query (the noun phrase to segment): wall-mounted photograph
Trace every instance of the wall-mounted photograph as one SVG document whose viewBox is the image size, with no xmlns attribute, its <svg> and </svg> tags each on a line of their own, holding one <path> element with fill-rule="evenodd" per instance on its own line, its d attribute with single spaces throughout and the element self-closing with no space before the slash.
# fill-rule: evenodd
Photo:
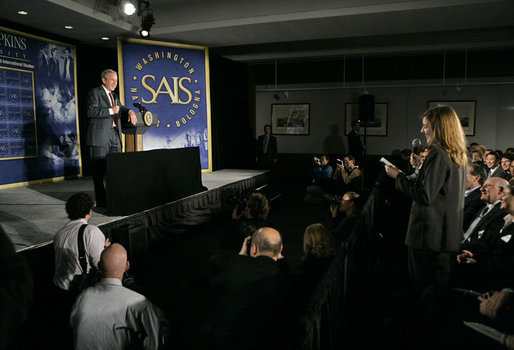
<svg viewBox="0 0 514 350">
<path fill-rule="evenodd" d="M 471 100 L 469 101 L 428 101 L 428 108 L 445 105 L 450 106 L 454 108 L 460 120 L 461 124 L 466 136 L 475 136 L 475 121 L 476 101 Z"/>
<path fill-rule="evenodd" d="M 309 135 L 310 131 L 310 104 L 272 104 L 272 109 L 271 113 L 272 119 L 272 126 L 273 134 L 280 135 Z"/>
<path fill-rule="evenodd" d="M 373 116 L 366 121 L 362 120 L 360 121 L 361 129 L 360 134 L 364 134 L 364 128 L 366 128 L 366 136 L 387 136 L 388 103 L 374 103 L 374 112 Z M 347 136 L 351 130 L 351 123 L 355 120 L 359 120 L 359 103 L 346 103 L 345 107 L 346 111 L 346 125 L 345 132 Z"/>
</svg>

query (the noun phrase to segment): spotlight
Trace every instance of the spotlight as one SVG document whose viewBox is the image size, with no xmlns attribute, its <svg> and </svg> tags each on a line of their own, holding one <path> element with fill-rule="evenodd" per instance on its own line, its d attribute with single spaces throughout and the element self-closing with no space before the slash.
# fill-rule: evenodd
<svg viewBox="0 0 514 350">
<path fill-rule="evenodd" d="M 142 1 L 143 4 L 144 2 L 145 8 L 142 12 L 142 20 L 140 33 L 141 37 L 147 37 L 150 35 L 150 31 L 152 26 L 155 22 L 154 16 L 153 15 L 153 11 L 150 7 L 150 5 L 148 1 Z"/>
<path fill-rule="evenodd" d="M 140 34 L 143 37 L 147 37 L 150 35 L 150 31 L 152 26 L 155 22 L 153 15 L 151 12 L 149 12 L 143 15 L 143 16 Z"/>
<path fill-rule="evenodd" d="M 284 96 L 287 100 L 289 98 L 289 94 L 287 90 L 284 92 Z"/>
<path fill-rule="evenodd" d="M 280 99 L 280 95 L 279 97 L 278 93 L 276 93 L 273 95 L 274 99 L 279 100 Z"/>
<path fill-rule="evenodd" d="M 127 1 L 123 3 L 123 10 L 125 14 L 129 16 L 133 15 L 136 11 L 136 7 L 133 3 L 132 1 Z"/>
</svg>

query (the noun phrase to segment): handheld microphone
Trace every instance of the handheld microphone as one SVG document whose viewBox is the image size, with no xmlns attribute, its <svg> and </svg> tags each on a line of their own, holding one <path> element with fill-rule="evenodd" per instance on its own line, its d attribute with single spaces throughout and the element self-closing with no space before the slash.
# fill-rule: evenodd
<svg viewBox="0 0 514 350">
<path fill-rule="evenodd" d="M 412 150 L 414 154 L 419 155 L 419 150 L 421 145 L 421 141 L 418 139 L 413 139 L 412 142 Z"/>
</svg>

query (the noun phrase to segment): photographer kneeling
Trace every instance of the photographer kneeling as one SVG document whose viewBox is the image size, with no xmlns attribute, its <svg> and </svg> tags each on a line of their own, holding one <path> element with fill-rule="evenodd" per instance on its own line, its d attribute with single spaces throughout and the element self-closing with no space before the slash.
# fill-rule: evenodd
<svg viewBox="0 0 514 350">
<path fill-rule="evenodd" d="M 254 232 L 252 238 L 248 237 L 244 240 L 239 254 L 233 257 L 223 272 L 214 278 L 213 287 L 222 295 L 212 323 L 214 349 L 282 349 L 288 346 L 288 328 L 290 324 L 288 317 L 288 307 L 290 299 L 290 284 L 287 274 L 283 272 L 278 261 L 282 260 L 282 238 L 278 231 L 269 227 L 264 227 Z"/>
<path fill-rule="evenodd" d="M 349 237 L 359 220 L 360 215 L 359 200 L 360 195 L 355 192 L 350 191 L 345 193 L 342 197 L 333 195 L 328 198 L 331 200 L 330 210 L 332 218 L 328 226 L 327 227 L 339 244 L 344 241 Z"/>
<path fill-rule="evenodd" d="M 337 193 L 343 193 L 349 190 L 356 191 L 360 191 L 362 186 L 362 173 L 359 167 L 355 163 L 355 158 L 351 155 L 345 155 L 342 161 L 339 159 L 337 159 L 337 166 L 335 171 L 333 175 L 333 180 L 337 183 L 336 186 L 341 190 Z"/>
<path fill-rule="evenodd" d="M 234 250 L 238 248 L 242 240 L 251 235 L 258 229 L 266 226 L 273 227 L 273 225 L 267 220 L 269 211 L 269 205 L 268 201 L 264 195 L 260 193 L 252 193 L 245 202 L 241 200 L 239 202 L 233 209 L 231 222 L 229 227 L 222 240 L 221 245 L 224 250 Z M 241 212 L 239 211 L 241 204 L 245 204 L 244 210 Z"/>
<path fill-rule="evenodd" d="M 321 158 L 314 157 L 312 166 L 309 171 L 309 175 L 312 183 L 306 189 L 307 194 L 304 198 L 304 203 L 317 204 L 321 204 L 323 195 L 326 193 L 331 181 L 333 173 L 333 169 L 329 163 L 330 159 L 327 155 L 321 155 Z"/>
</svg>

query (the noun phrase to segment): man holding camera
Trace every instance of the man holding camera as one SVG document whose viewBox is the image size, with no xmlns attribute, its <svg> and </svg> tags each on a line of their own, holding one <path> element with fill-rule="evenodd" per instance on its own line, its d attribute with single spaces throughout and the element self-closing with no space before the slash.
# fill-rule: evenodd
<svg viewBox="0 0 514 350">
<path fill-rule="evenodd" d="M 356 165 L 355 161 L 355 157 L 350 154 L 344 156 L 343 160 L 337 160 L 337 166 L 333 176 L 333 179 L 341 184 L 345 184 L 341 188 L 357 191 L 360 190 L 362 179 L 362 173 L 358 166 Z"/>
<path fill-rule="evenodd" d="M 360 195 L 355 192 L 348 191 L 341 197 L 337 196 L 333 196 L 330 207 L 331 217 L 331 221 L 327 227 L 333 235 L 337 242 L 340 243 L 347 239 L 353 231 L 353 229 L 358 222 L 359 218 L 359 211 L 360 213 L 358 202 Z M 335 199 L 339 200 L 338 203 Z"/>
<path fill-rule="evenodd" d="M 269 227 L 273 225 L 268 221 L 269 205 L 267 198 L 262 193 L 252 193 L 246 201 L 239 200 L 238 204 L 233 207 L 232 218 L 230 225 L 221 242 L 222 248 L 226 250 L 233 250 L 239 247 L 241 240 L 253 234 L 258 229 L 262 227 Z M 239 209 L 244 205 L 243 211 Z"/>
<path fill-rule="evenodd" d="M 225 271 L 215 277 L 212 285 L 221 292 L 222 296 L 213 320 L 213 340 L 216 349 L 276 349 L 283 348 L 287 343 L 286 331 L 287 327 L 287 312 L 289 284 L 288 279 L 279 262 L 283 258 L 281 254 L 283 248 L 281 234 L 276 230 L 269 227 L 264 227 L 254 232 L 253 237 L 248 237 L 244 240 L 240 252 L 228 265 Z"/>
<path fill-rule="evenodd" d="M 333 167 L 329 164 L 330 158 L 326 155 L 321 155 L 320 159 L 319 157 L 314 157 L 312 166 L 309 172 L 312 180 L 312 185 L 308 186 L 306 190 L 307 194 L 304 199 L 305 203 L 317 204 L 321 204 L 323 195 L 327 192 L 325 188 L 329 185 L 329 181 L 332 179 L 333 171 Z"/>
</svg>

